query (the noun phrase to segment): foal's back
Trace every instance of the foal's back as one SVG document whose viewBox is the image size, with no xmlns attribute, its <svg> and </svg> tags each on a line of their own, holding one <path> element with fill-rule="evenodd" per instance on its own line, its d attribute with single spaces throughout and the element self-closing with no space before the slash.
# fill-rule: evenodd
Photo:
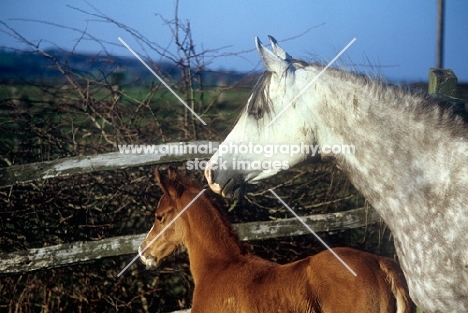
<svg viewBox="0 0 468 313">
<path fill-rule="evenodd" d="M 402 273 L 395 261 L 349 248 L 335 248 L 334 251 L 357 273 L 356 277 L 328 251 L 294 262 L 283 265 L 276 264 L 251 255 L 246 255 L 230 263 L 227 267 L 220 265 L 220 270 L 215 266 L 211 274 L 206 276 L 207 281 L 201 282 L 196 286 L 194 296 L 194 312 L 221 312 L 226 313 L 251 312 L 332 313 L 360 312 L 385 313 L 410 313 L 412 304 L 409 298 L 407 286 Z"/>
<path fill-rule="evenodd" d="M 334 250 L 355 272 L 357 276 L 351 274 L 329 251 L 324 251 L 308 259 L 307 273 L 310 280 L 310 285 L 319 302 L 319 308 L 316 312 L 375 312 L 388 313 L 392 312 L 405 313 L 411 312 L 412 303 L 409 297 L 407 285 L 401 270 L 395 261 L 391 259 L 348 248 L 335 248 Z"/>
</svg>

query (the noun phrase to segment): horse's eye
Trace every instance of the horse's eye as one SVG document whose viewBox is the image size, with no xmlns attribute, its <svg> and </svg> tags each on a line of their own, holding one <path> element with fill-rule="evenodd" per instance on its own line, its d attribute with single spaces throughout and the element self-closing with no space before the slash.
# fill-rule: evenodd
<svg viewBox="0 0 468 313">
<path fill-rule="evenodd" d="M 161 215 L 156 215 L 156 219 L 161 222 L 163 220 L 163 216 Z"/>
</svg>

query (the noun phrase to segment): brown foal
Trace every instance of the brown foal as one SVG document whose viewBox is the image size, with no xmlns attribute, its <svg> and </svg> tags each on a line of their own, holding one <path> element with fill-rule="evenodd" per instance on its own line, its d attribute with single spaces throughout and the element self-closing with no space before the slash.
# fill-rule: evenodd
<svg viewBox="0 0 468 313">
<path fill-rule="evenodd" d="M 164 258 L 169 255 L 180 245 L 185 245 L 189 256 L 191 272 L 195 283 L 192 308 L 192 313 L 209 312 L 243 312 L 247 313 L 262 312 L 360 312 L 410 313 L 411 303 L 404 277 L 397 263 L 391 259 L 348 248 L 334 248 L 335 252 L 357 273 L 356 277 L 328 251 L 297 261 L 283 265 L 268 261 L 249 253 L 247 246 L 239 240 L 228 221 L 224 218 L 208 195 L 209 190 L 200 195 L 202 188 L 181 177 L 176 170 L 169 168 L 166 176 L 156 170 L 155 174 L 164 194 L 160 200 L 155 215 L 155 223 L 140 247 L 140 257 L 147 266 L 155 266 Z M 166 226 L 198 195 L 200 196 L 168 227 Z M 150 242 L 159 235 L 157 239 L 147 247 Z M 161 234 L 164 227 L 168 228 Z"/>
</svg>

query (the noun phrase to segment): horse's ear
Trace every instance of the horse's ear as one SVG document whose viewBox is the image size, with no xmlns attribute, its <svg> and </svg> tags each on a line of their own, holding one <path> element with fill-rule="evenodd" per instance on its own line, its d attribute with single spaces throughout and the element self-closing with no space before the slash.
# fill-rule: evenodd
<svg viewBox="0 0 468 313">
<path fill-rule="evenodd" d="M 274 53 L 279 57 L 284 60 L 287 61 L 292 59 L 292 56 L 287 53 L 282 47 L 280 47 L 276 39 L 273 37 L 269 35 L 268 36 L 269 40 L 271 44 L 273 52 Z"/>
<path fill-rule="evenodd" d="M 289 67 L 289 63 L 276 55 L 265 47 L 261 42 L 257 36 L 255 39 L 256 47 L 260 56 L 265 67 L 268 71 L 277 73 L 281 76 Z"/>
<path fill-rule="evenodd" d="M 155 172 L 156 179 L 159 184 L 161 189 L 162 189 L 163 193 L 169 196 L 173 199 L 174 199 L 180 196 L 180 185 L 177 181 L 179 177 L 179 176 L 178 172 L 174 169 L 175 168 L 169 167 L 167 171 L 167 175 L 163 175 L 157 168 Z"/>
</svg>

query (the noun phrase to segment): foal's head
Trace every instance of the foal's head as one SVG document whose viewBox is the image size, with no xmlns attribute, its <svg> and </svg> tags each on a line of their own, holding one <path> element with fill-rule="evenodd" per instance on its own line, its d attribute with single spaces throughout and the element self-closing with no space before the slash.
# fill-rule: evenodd
<svg viewBox="0 0 468 313">
<path fill-rule="evenodd" d="M 157 266 L 160 261 L 169 255 L 178 247 L 183 244 L 185 232 L 185 223 L 183 215 L 168 226 L 175 217 L 199 191 L 195 188 L 185 182 L 179 175 L 175 169 L 169 167 L 167 171 L 167 175 L 163 175 L 159 170 L 155 169 L 155 176 L 163 192 L 163 195 L 160 200 L 155 212 L 155 221 L 153 226 L 145 239 L 139 247 L 139 252 L 141 260 L 149 267 Z M 168 228 L 161 233 L 165 227 Z M 153 241 L 157 235 L 159 237 Z"/>
</svg>

